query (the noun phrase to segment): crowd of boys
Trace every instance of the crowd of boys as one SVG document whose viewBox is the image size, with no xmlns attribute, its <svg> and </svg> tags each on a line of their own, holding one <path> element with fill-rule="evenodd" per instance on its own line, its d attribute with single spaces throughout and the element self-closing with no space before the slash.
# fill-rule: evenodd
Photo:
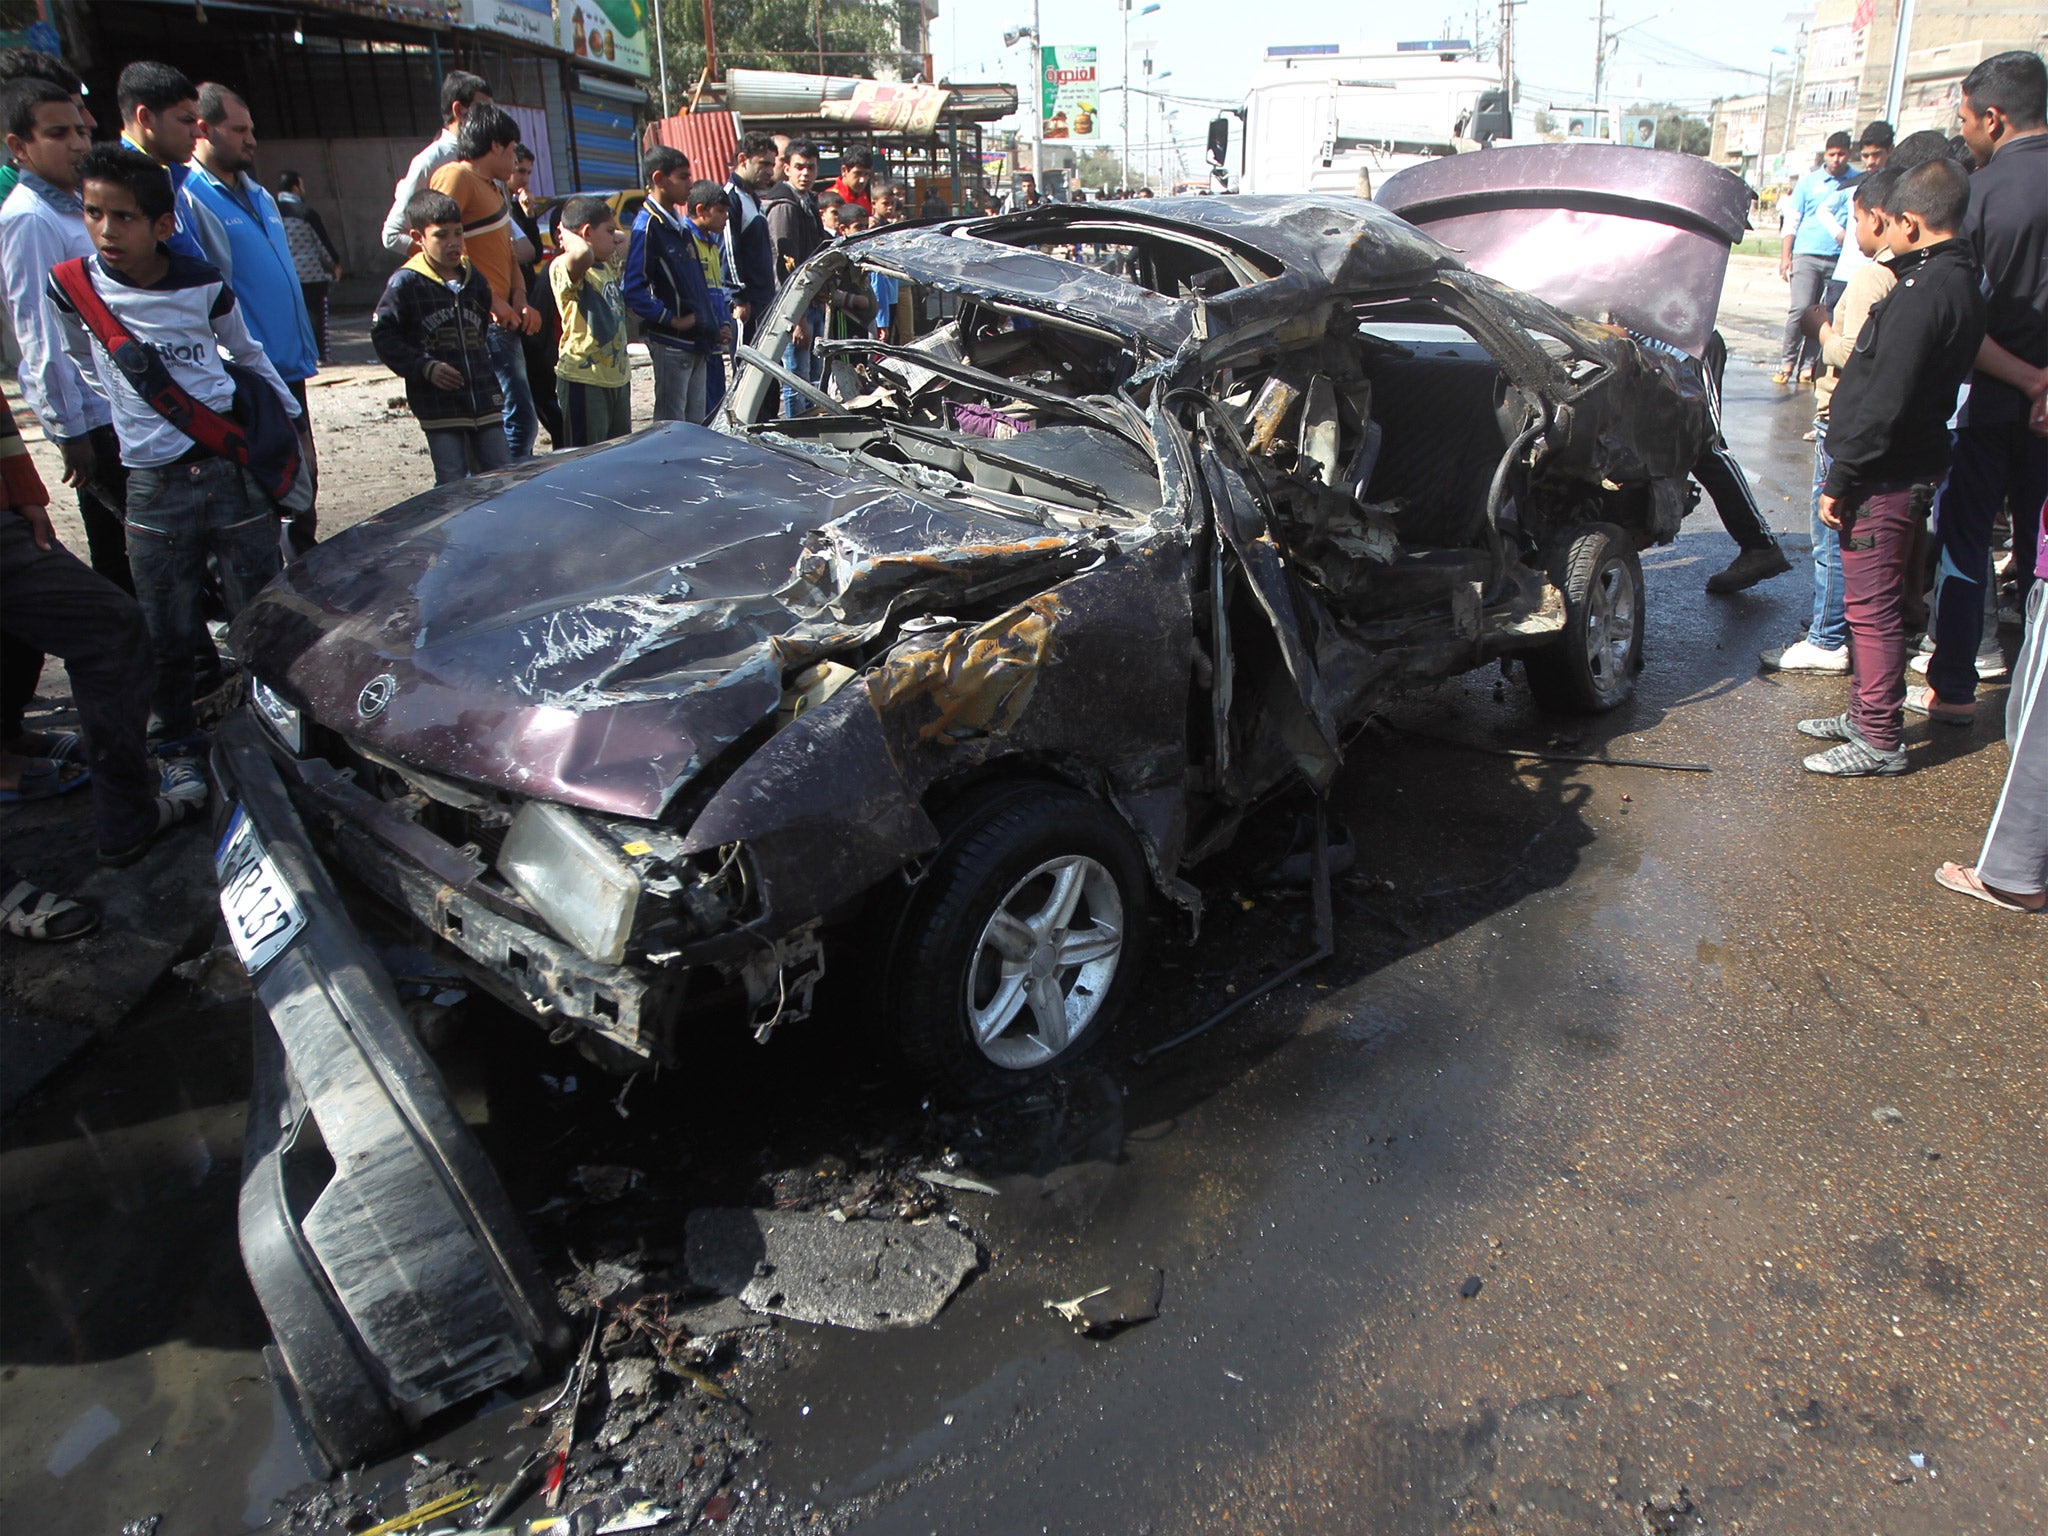
<svg viewBox="0 0 2048 1536">
<path fill-rule="evenodd" d="M 340 265 L 286 172 L 290 211 L 255 178 L 256 125 L 238 92 L 144 60 L 121 72 L 119 142 L 95 144 L 81 82 L 61 61 L 17 50 L 0 59 L 0 111 L 9 150 L 0 249 L 26 404 L 59 451 L 86 530 L 90 570 L 51 539 L 44 489 L 10 421 L 0 441 L 0 801 L 92 789 L 102 863 L 126 865 L 206 803 L 195 700 L 221 679 L 208 611 L 231 617 L 313 533 L 317 464 L 305 391 L 324 354 L 324 286 Z M 1845 778 L 1905 772 L 1904 713 L 1967 724 L 1979 680 L 2004 660 L 1979 646 L 1984 614 L 1998 612 L 1993 526 L 2010 518 L 2014 604 L 2026 630 L 2008 707 L 2011 773 L 1978 864 L 1942 866 L 1944 886 L 2005 908 L 2038 912 L 2048 900 L 2048 729 L 2036 707 L 2048 658 L 2037 569 L 2048 567 L 2048 81 L 2038 54 L 2006 53 L 1984 62 L 1963 84 L 1961 157 L 1940 137 L 1865 130 L 1859 178 L 1840 134 L 1792 198 L 1782 262 L 1796 299 L 1781 381 L 1811 365 L 1815 387 L 1814 614 L 1805 639 L 1765 659 L 1778 669 L 1853 673 L 1851 707 L 1798 728 L 1832 745 L 1804 759 L 1813 772 Z M 818 146 L 744 133 L 723 182 L 697 175 L 681 151 L 656 147 L 645 156 L 645 198 L 626 229 L 604 197 L 566 198 L 544 242 L 527 184 L 533 158 L 483 78 L 456 70 L 440 92 L 444 127 L 398 181 L 382 240 L 405 259 L 375 307 L 370 338 L 422 427 L 438 484 L 530 457 L 543 424 L 557 448 L 598 444 L 632 429 L 628 315 L 651 354 L 655 421 L 705 422 L 719 406 L 736 349 L 753 345 L 783 284 L 826 242 L 908 216 L 904 195 L 856 148 L 822 189 Z M 819 341 L 890 337 L 899 295 L 887 277 L 848 275 L 815 295 L 778 357 L 788 414 L 858 385 Z M 97 915 L 0 867 L 0 924 L 19 937 L 63 940 L 91 930 Z M 83 732 L 28 732 L 23 720 L 47 651 L 67 661 Z M 1907 684 L 1906 637 L 1929 563 L 1933 588 L 1925 684 Z M 1758 537 L 1733 591 L 1786 564 L 1758 515 Z M 1747 498 L 1737 470 L 1720 506 Z M 1027 176 L 1011 206 L 1040 200 Z M 929 195 L 919 216 L 949 211 Z"/>
</svg>

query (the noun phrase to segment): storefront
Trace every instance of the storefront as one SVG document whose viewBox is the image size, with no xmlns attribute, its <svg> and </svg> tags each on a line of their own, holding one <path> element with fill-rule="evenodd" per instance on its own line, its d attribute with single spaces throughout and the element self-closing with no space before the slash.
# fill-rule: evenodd
<svg viewBox="0 0 2048 1536">
<path fill-rule="evenodd" d="M 634 184 L 639 178 L 634 146 L 649 109 L 643 83 L 653 58 L 644 34 L 645 0 L 562 0 L 559 17 L 550 0 L 320 0 L 268 5 L 219 0 L 97 0 L 48 8 L 66 57 L 84 76 L 103 133 L 115 131 L 115 85 L 123 65 L 143 57 L 173 64 L 197 82 L 217 79 L 247 99 L 259 134 L 259 177 L 269 186 L 284 168 L 300 171 L 354 275 L 378 278 L 394 264 L 378 235 L 394 186 L 412 158 L 439 130 L 438 83 L 450 68 L 482 74 L 536 153 L 538 189 L 547 194 Z"/>
</svg>

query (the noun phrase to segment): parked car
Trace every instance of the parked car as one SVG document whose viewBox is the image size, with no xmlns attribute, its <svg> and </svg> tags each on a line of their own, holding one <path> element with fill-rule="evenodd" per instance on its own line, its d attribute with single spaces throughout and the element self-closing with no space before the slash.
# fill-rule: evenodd
<svg viewBox="0 0 2048 1536">
<path fill-rule="evenodd" d="M 241 1220 L 244 1252 L 286 1370 L 323 1446 L 345 1464 L 447 1404 L 533 1369 L 555 1342 L 552 1310 L 516 1221 L 408 1023 L 378 945 L 419 948 L 609 1068 L 678 1062 L 697 1030 L 746 1026 L 760 1036 L 802 1020 L 827 969 L 862 969 L 908 1068 L 969 1091 L 1030 1079 L 1095 1044 L 1141 979 L 1149 909 L 1199 911 L 1195 874 L 1264 794 L 1294 775 L 1326 789 L 1350 726 L 1396 689 L 1514 656 L 1546 705 L 1600 711 L 1628 698 L 1641 664 L 1645 604 L 1638 550 L 1673 537 L 1690 502 L 1686 472 L 1717 429 L 1697 358 L 1504 287 L 1380 206 L 1345 199 L 1208 197 L 1039 209 L 878 233 L 824 250 L 788 286 L 712 428 L 672 425 L 431 491 L 320 544 L 253 603 L 234 628 L 252 699 L 219 733 L 222 901 L 263 1011 Z M 843 401 L 771 363 L 805 308 L 872 272 L 897 279 L 910 335 L 828 343 Z M 816 404 L 798 419 L 763 419 L 789 383 Z"/>
</svg>

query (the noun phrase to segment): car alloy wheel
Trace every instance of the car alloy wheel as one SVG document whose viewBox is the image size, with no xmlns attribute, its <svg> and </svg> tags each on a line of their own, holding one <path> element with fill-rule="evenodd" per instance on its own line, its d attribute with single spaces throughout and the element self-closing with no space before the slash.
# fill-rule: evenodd
<svg viewBox="0 0 2048 1536">
<path fill-rule="evenodd" d="M 1552 544 L 1548 568 L 1564 600 L 1566 627 L 1554 640 L 1525 654 L 1525 671 L 1532 693 L 1545 708 L 1566 713 L 1593 714 L 1613 709 L 1631 697 L 1641 670 L 1645 611 L 1642 569 L 1630 536 L 1614 524 L 1595 523 L 1576 528 Z"/>
<path fill-rule="evenodd" d="M 1009 1070 L 1030 1069 L 1055 1058 L 1092 1026 L 1112 986 L 1123 954 L 1125 914 L 1115 879 L 1101 863 L 1085 855 L 1071 854 L 1046 861 L 1017 882 L 998 905 L 982 931 L 968 978 L 968 1016 L 974 1042 L 993 1064 Z"/>
<path fill-rule="evenodd" d="M 1636 593 L 1626 570 L 1618 560 L 1603 564 L 1595 574 L 1586 604 L 1586 661 L 1596 693 L 1610 697 L 1623 687 L 1623 679 L 1628 677 L 1636 635 Z"/>
</svg>

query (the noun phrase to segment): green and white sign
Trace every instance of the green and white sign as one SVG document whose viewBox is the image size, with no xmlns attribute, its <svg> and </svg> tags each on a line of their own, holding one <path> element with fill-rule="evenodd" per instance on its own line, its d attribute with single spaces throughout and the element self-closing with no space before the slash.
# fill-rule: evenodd
<svg viewBox="0 0 2048 1536">
<path fill-rule="evenodd" d="M 1103 136 L 1096 47 L 1043 46 L 1041 51 L 1041 104 L 1044 140 L 1097 142 Z"/>
<path fill-rule="evenodd" d="M 646 78 L 653 71 L 652 38 L 648 0 L 561 0 L 556 12 L 559 47 L 573 56 Z"/>
</svg>

